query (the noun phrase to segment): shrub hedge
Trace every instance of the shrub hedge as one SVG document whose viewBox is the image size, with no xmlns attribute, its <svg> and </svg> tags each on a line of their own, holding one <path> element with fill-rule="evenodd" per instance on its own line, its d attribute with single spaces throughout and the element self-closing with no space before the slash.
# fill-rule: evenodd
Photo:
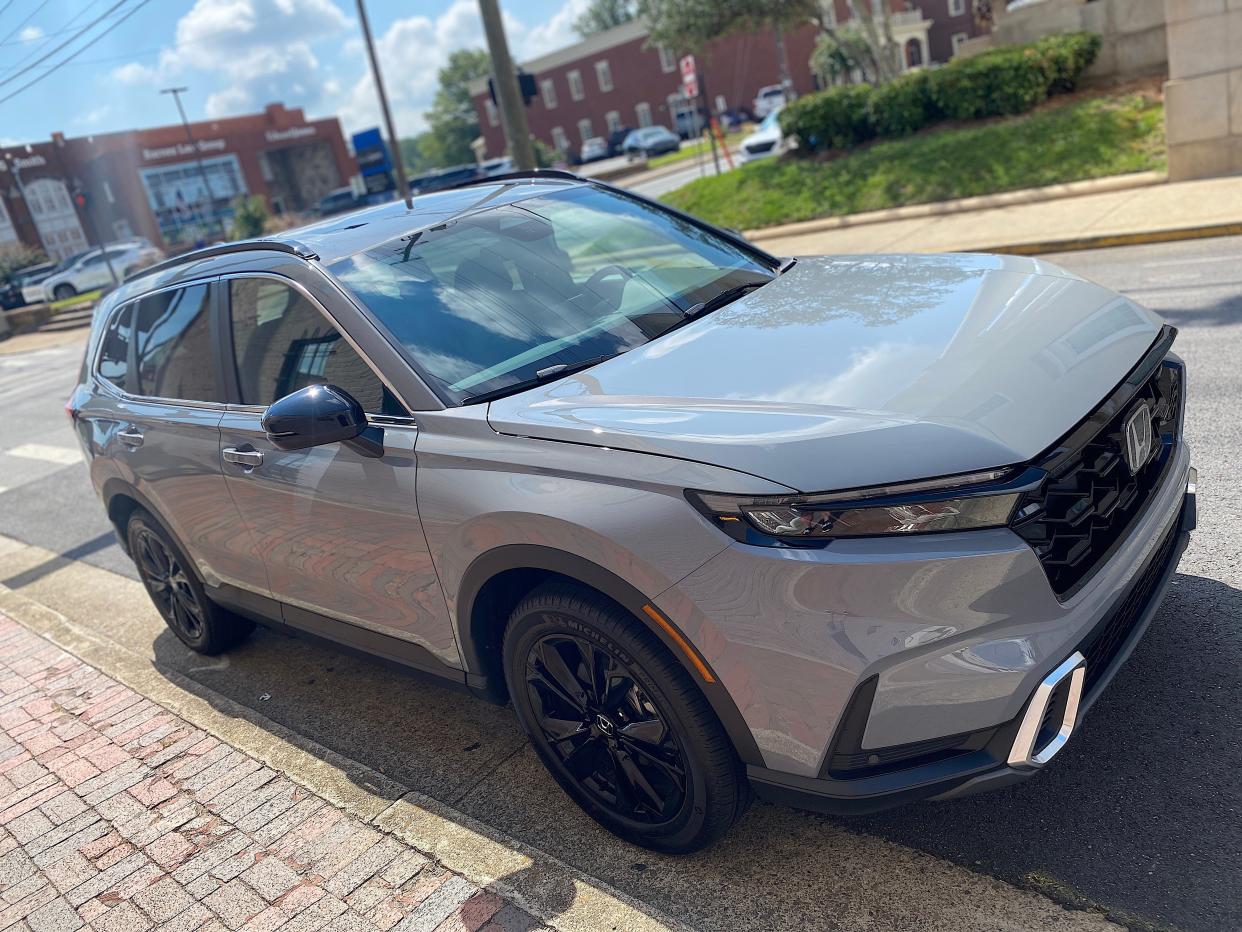
<svg viewBox="0 0 1242 932">
<path fill-rule="evenodd" d="M 1102 39 L 1096 34 L 1083 32 L 1045 37 L 1032 43 L 993 50 L 972 58 L 956 59 L 944 67 L 905 74 L 879 89 L 866 85 L 838 86 L 800 98 L 781 112 L 780 123 L 785 134 L 797 137 L 804 152 L 851 148 L 869 139 L 906 136 L 943 119 L 966 120 L 1027 112 L 1052 95 L 1071 91 L 1097 56 Z"/>
</svg>

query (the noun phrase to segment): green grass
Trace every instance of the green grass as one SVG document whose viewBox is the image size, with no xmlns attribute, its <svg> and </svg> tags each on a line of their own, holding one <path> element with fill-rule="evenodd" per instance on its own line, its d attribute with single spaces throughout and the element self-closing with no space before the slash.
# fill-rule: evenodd
<svg viewBox="0 0 1242 932">
<path fill-rule="evenodd" d="M 1087 98 L 976 126 L 956 126 L 880 143 L 829 161 L 792 157 L 757 162 L 720 176 L 699 179 L 663 197 L 669 204 L 726 227 L 753 229 L 782 223 L 1029 188 L 1132 172 L 1166 169 L 1162 102 L 1139 92 L 1119 96 Z"/>
<path fill-rule="evenodd" d="M 710 158 L 711 148 L 710 142 L 704 137 L 695 142 L 685 144 L 677 151 L 657 156 L 648 160 L 647 168 L 655 168 L 697 157 L 701 153 Z M 742 139 L 753 131 L 753 126 L 748 126 L 744 129 L 725 135 L 726 145 L 731 149 L 738 145 Z"/>
<path fill-rule="evenodd" d="M 59 310 L 69 306 L 90 302 L 92 303 L 99 298 L 102 293 L 102 288 L 88 292 L 80 293 L 66 299 L 55 301 L 49 303 L 49 308 L 53 310 Z"/>
</svg>

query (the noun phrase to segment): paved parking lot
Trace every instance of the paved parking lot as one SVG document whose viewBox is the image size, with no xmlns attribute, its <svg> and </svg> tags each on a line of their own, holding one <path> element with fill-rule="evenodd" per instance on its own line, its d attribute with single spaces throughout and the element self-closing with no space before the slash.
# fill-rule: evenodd
<svg viewBox="0 0 1242 932">
<path fill-rule="evenodd" d="M 1190 366 L 1188 434 L 1200 472 L 1200 529 L 1150 633 L 1056 764 L 1033 781 L 988 795 L 845 821 L 757 805 L 721 846 L 688 859 L 662 858 L 618 842 L 577 811 L 545 775 L 517 729 L 512 714 L 359 659 L 264 631 L 228 657 L 209 659 L 187 653 L 155 618 L 90 489 L 61 407 L 78 368 L 80 343 L 0 356 L 0 534 L 32 547 L 0 542 L 0 583 L 73 619 L 108 649 L 143 659 L 170 682 L 222 708 L 244 707 L 252 718 L 380 773 L 400 790 L 424 794 L 597 880 L 655 914 L 714 928 L 904 928 L 1098 927 L 1100 912 L 1135 928 L 1225 929 L 1242 927 L 1238 810 L 1242 747 L 1238 710 L 1242 607 L 1242 478 L 1235 467 L 1242 455 L 1242 307 L 1241 240 L 1224 239 L 1049 257 L 1154 307 L 1183 331 L 1176 347 Z"/>
</svg>

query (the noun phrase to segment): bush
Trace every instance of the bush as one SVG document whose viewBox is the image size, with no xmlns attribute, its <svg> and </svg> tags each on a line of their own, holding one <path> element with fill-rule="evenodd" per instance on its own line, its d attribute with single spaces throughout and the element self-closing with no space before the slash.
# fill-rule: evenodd
<svg viewBox="0 0 1242 932">
<path fill-rule="evenodd" d="M 904 75 L 875 90 L 869 101 L 869 112 L 875 135 L 882 137 L 897 137 L 909 135 L 943 118 L 943 114 L 931 95 L 931 72 L 919 71 Z"/>
<path fill-rule="evenodd" d="M 234 212 L 232 227 L 229 233 L 232 240 L 250 239 L 262 236 L 269 216 L 264 197 L 257 195 L 247 196 L 243 195 L 234 199 L 232 206 Z"/>
<path fill-rule="evenodd" d="M 904 75 L 877 90 L 863 84 L 837 87 L 802 97 L 781 112 L 782 131 L 797 138 L 803 151 L 849 148 L 876 136 L 884 138 L 908 135 L 942 119 L 969 120 L 1027 112 L 1052 95 L 1073 90 L 1100 50 L 1100 36 L 1086 32 L 1049 36 L 1030 44 L 1000 48 L 972 58 L 958 59 L 943 67 Z"/>
<path fill-rule="evenodd" d="M 821 92 L 804 96 L 783 109 L 779 118 L 783 133 L 797 137 L 804 149 L 811 151 L 851 148 L 873 137 L 874 131 L 868 104 L 875 90 L 870 85 L 860 84 L 834 87 Z"/>
</svg>

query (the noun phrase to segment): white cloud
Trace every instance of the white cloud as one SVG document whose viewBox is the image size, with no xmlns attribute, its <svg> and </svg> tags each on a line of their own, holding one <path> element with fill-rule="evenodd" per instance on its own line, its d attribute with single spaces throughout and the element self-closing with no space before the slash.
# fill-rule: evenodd
<svg viewBox="0 0 1242 932">
<path fill-rule="evenodd" d="M 486 44 L 476 0 L 457 0 L 436 18 L 418 15 L 397 19 L 377 40 L 377 52 L 398 131 L 401 136 L 413 135 L 426 129 L 425 111 L 429 109 L 438 84 L 438 70 L 446 64 L 451 51 L 467 48 L 485 48 Z M 565 0 L 563 6 L 545 22 L 529 26 L 504 11 L 506 32 L 513 55 L 518 61 L 535 57 L 579 40 L 572 24 L 588 5 L 590 0 Z M 362 47 L 359 42 L 355 52 L 363 72 L 339 107 L 339 114 L 348 132 L 379 123 L 379 113 L 369 69 Z"/>
<path fill-rule="evenodd" d="M 24 43 L 30 43 L 42 38 L 44 36 L 44 32 L 40 27 L 31 25 L 24 28 L 18 33 L 19 40 Z"/>
<path fill-rule="evenodd" d="M 112 104 L 105 103 L 86 112 L 76 117 L 73 121 L 74 125 L 85 127 L 93 127 L 102 124 L 112 113 Z"/>
</svg>

